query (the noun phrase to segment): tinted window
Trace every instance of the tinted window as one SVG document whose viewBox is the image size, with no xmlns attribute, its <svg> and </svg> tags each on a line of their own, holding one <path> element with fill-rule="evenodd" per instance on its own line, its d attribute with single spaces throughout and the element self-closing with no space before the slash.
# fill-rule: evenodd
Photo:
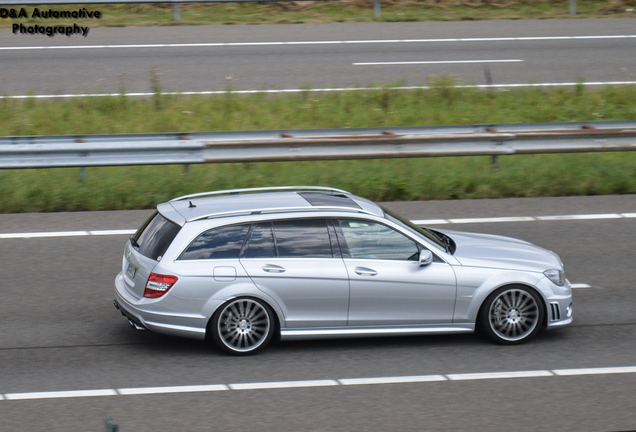
<svg viewBox="0 0 636 432">
<path fill-rule="evenodd" d="M 340 226 L 352 258 L 367 259 L 404 260 L 417 260 L 419 251 L 416 243 L 400 233 L 384 225 L 370 221 L 347 219 L 338 220 Z"/>
<path fill-rule="evenodd" d="M 163 255 L 176 236 L 180 229 L 180 226 L 166 219 L 157 211 L 137 232 L 132 238 L 139 244 L 138 252 L 145 256 L 154 260 L 159 260 Z"/>
<path fill-rule="evenodd" d="M 242 224 L 217 228 L 207 231 L 196 238 L 182 254 L 178 259 L 182 260 L 213 259 L 224 259 L 239 258 L 239 255 L 250 226 L 249 224 Z"/>
<path fill-rule="evenodd" d="M 276 257 L 276 250 L 270 222 L 260 223 L 254 227 L 248 246 L 244 254 L 244 258 L 263 258 Z"/>
<path fill-rule="evenodd" d="M 279 257 L 333 257 L 326 220 L 317 219 L 315 220 L 298 220 L 278 221 L 274 222 L 274 230 Z"/>
</svg>

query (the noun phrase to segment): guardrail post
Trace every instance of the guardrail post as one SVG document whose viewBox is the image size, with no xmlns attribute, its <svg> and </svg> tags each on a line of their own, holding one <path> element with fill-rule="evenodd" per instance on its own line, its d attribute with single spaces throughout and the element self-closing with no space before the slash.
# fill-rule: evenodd
<svg viewBox="0 0 636 432">
<path fill-rule="evenodd" d="M 180 21 L 180 3 L 173 3 L 173 21 Z"/>
<path fill-rule="evenodd" d="M 492 155 L 491 158 L 492 169 L 496 171 L 499 167 L 499 164 L 498 155 Z"/>
<path fill-rule="evenodd" d="M 79 174 L 79 179 L 82 183 L 85 181 L 87 174 L 86 168 L 84 167 L 80 167 Z"/>
<path fill-rule="evenodd" d="M 569 5 L 569 14 L 572 15 L 576 15 L 576 0 L 570 0 Z"/>
<path fill-rule="evenodd" d="M 379 18 L 381 14 L 381 7 L 380 0 L 375 0 L 374 5 L 374 14 L 375 18 Z"/>
</svg>

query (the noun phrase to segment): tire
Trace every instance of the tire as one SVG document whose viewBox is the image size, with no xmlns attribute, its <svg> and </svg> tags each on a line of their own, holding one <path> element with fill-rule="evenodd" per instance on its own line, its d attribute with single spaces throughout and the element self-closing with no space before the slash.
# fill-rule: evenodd
<svg viewBox="0 0 636 432">
<path fill-rule="evenodd" d="M 498 343 L 509 345 L 524 343 L 537 335 L 541 328 L 544 318 L 544 310 L 543 303 L 538 293 L 527 287 L 518 285 L 514 286 L 501 287 L 489 295 L 483 304 L 478 319 L 478 324 L 482 331 L 491 339 Z"/>
<path fill-rule="evenodd" d="M 251 298 L 237 298 L 229 301 L 223 305 L 214 313 L 209 325 L 209 329 L 213 341 L 221 350 L 233 355 L 251 355 L 263 349 L 270 341 L 275 331 L 275 322 L 273 310 L 265 303 L 259 300 Z"/>
</svg>

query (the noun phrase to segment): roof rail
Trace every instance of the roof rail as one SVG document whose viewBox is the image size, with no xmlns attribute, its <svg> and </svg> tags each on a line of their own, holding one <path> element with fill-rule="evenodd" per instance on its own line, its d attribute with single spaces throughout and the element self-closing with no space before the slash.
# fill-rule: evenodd
<svg viewBox="0 0 636 432">
<path fill-rule="evenodd" d="M 339 210 L 349 212 L 362 213 L 377 216 L 377 214 L 366 210 L 343 206 L 314 206 L 310 207 L 291 207 L 269 208 L 232 211 L 213 213 L 197 217 L 189 221 L 195 221 L 220 217 L 234 216 L 260 214 L 273 214 L 287 212 L 316 212 L 332 210 Z"/>
<path fill-rule="evenodd" d="M 350 192 L 334 188 L 314 186 L 279 186 L 277 187 L 268 187 L 252 188 L 236 189 L 216 191 L 205 192 L 181 196 L 170 200 L 170 202 L 207 196 L 233 194 L 238 194 L 248 192 L 284 191 L 291 191 L 295 190 L 302 191 L 325 191 L 339 193 L 350 194 Z"/>
</svg>

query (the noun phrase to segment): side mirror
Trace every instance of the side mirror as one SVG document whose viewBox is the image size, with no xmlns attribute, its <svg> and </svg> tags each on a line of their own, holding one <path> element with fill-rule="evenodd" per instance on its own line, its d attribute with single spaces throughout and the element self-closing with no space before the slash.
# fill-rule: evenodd
<svg viewBox="0 0 636 432">
<path fill-rule="evenodd" d="M 433 255 L 431 251 L 427 249 L 424 249 L 420 251 L 419 258 L 419 266 L 426 266 L 432 263 L 433 261 Z"/>
</svg>

